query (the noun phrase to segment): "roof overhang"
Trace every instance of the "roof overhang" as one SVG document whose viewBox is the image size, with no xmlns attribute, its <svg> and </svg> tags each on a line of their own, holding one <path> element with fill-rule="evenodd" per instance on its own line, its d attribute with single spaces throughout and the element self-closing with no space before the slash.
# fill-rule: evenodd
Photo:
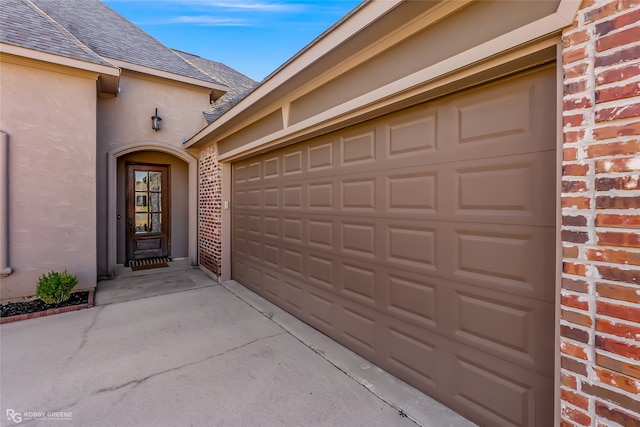
<svg viewBox="0 0 640 427">
<path fill-rule="evenodd" d="M 17 46 L 4 43 L 0 43 L 0 59 L 3 61 L 12 62 L 29 61 L 31 66 L 35 64 L 41 64 L 41 68 L 49 68 L 53 66 L 77 70 L 88 75 L 97 80 L 98 90 L 98 95 L 116 96 L 118 91 L 120 73 L 120 69 L 115 65 L 111 66 L 84 61 Z"/>
<path fill-rule="evenodd" d="M 561 30 L 572 23 L 581 0 L 562 0 L 539 2 L 520 1 L 520 5 L 539 10 L 517 26 L 492 35 L 493 28 L 485 30 L 491 36 L 479 43 L 449 55 L 399 78 L 385 83 L 366 93 L 350 98 L 301 119 L 292 119 L 296 107 L 306 98 L 312 102 L 314 92 L 319 92 L 334 80 L 391 50 L 395 45 L 437 25 L 459 25 L 462 21 L 456 18 L 467 8 L 493 2 L 478 2 L 473 0 L 412 2 L 396 0 L 382 2 L 370 1 L 362 4 L 272 74 L 249 95 L 216 120 L 185 142 L 185 148 L 197 148 L 236 138 L 232 149 L 220 152 L 220 160 L 232 160 L 285 143 L 290 143 L 368 118 L 378 112 L 383 113 L 387 107 L 449 83 L 452 78 L 467 78 L 470 72 L 481 73 L 489 66 L 497 66 L 500 62 L 494 62 L 498 56 L 512 56 L 508 60 L 516 61 L 519 55 L 533 55 L 542 49 L 553 50 Z M 495 20 L 499 22 L 509 15 L 498 15 L 499 10 L 514 2 L 495 2 Z M 269 131 L 265 133 L 250 129 L 260 124 Z M 425 55 L 429 55 L 429 49 L 425 47 Z M 467 33 L 469 28 L 460 29 Z"/>
<path fill-rule="evenodd" d="M 111 58 L 105 58 L 110 62 L 123 69 L 134 71 L 140 73 L 189 85 L 205 88 L 210 90 L 210 97 L 211 101 L 214 101 L 223 95 L 229 90 L 228 86 L 218 83 L 201 80 L 194 78 L 164 71 L 124 61 Z"/>
</svg>

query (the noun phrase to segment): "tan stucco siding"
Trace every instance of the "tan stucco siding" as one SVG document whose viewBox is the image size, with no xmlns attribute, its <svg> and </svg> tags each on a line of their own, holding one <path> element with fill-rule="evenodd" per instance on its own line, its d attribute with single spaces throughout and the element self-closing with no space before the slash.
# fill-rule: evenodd
<svg viewBox="0 0 640 427">
<path fill-rule="evenodd" d="M 100 150 L 106 151 L 137 141 L 155 141 L 168 143 L 181 147 L 183 138 L 188 138 L 207 124 L 202 113 L 209 107 L 209 89 L 176 83 L 172 84 L 167 80 L 148 78 L 141 74 L 130 72 L 124 70 L 120 80 L 120 92 L 116 98 L 100 98 L 98 106 L 98 145 Z M 151 129 L 151 117 L 155 111 L 158 107 L 158 113 L 162 118 L 162 130 L 157 132 Z"/>
<path fill-rule="evenodd" d="M 109 156 L 123 148 L 139 145 L 147 147 L 157 145 L 162 152 L 162 145 L 169 145 L 182 152 L 182 142 L 206 125 L 203 113 L 209 106 L 209 90 L 161 79 L 149 77 L 138 73 L 123 71 L 120 83 L 121 90 L 116 98 L 98 98 L 97 173 L 97 240 L 98 276 L 109 275 L 111 266 L 108 265 L 107 256 L 110 245 L 121 244 L 109 240 L 107 207 L 109 187 L 117 185 L 115 181 L 109 182 L 107 165 Z M 171 245 L 177 245 L 172 252 L 172 256 L 180 257 L 185 255 L 182 245 L 187 243 L 187 218 L 183 218 L 180 210 L 171 210 L 177 220 L 185 223 L 173 228 L 175 234 Z M 156 107 L 162 120 L 160 132 L 153 131 L 151 127 L 151 119 Z M 113 226 L 116 232 L 111 239 L 122 232 L 120 224 L 116 222 Z M 123 262 L 120 247 L 117 257 L 117 263 Z M 174 162 L 185 164 L 180 159 L 173 157 Z M 187 191 L 186 187 L 183 191 L 186 200 Z M 118 194 L 118 201 L 122 197 Z"/>
<path fill-rule="evenodd" d="M 0 129 L 9 134 L 9 263 L 14 273 L 1 280 L 1 298 L 5 300 L 34 294 L 39 276 L 52 270 L 61 271 L 65 270 L 80 277 L 78 288 L 94 287 L 96 283 L 96 251 L 95 247 L 96 227 L 95 181 L 96 115 L 96 83 L 94 79 L 2 62 L 0 66 L 0 97 L 2 104 L 0 111 Z"/>
</svg>

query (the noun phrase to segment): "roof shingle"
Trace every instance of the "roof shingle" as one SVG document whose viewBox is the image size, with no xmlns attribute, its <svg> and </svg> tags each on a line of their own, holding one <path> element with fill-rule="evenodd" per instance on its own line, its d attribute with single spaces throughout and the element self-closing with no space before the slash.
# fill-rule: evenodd
<svg viewBox="0 0 640 427">
<path fill-rule="evenodd" d="M 106 58 L 111 58 L 159 70 L 214 83 L 220 83 L 189 64 L 167 47 L 125 18 L 98 0 L 31 0 L 46 13 L 59 23 L 96 53 Z"/>
<path fill-rule="evenodd" d="M 213 103 L 209 111 L 203 112 L 208 123 L 210 123 L 220 116 L 252 91 L 259 83 L 222 63 L 214 61 L 181 51 L 173 50 L 187 61 L 197 67 L 204 72 L 213 77 L 229 88 L 228 92 Z"/>
<path fill-rule="evenodd" d="M 0 0 L 0 42 L 12 45 L 40 51 L 73 59 L 114 67 L 81 42 L 30 2 L 23 0 Z"/>
</svg>

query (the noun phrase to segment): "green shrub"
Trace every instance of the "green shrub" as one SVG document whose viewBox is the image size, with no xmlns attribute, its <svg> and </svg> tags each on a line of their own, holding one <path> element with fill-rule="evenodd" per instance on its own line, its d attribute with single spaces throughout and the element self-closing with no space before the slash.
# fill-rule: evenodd
<svg viewBox="0 0 640 427">
<path fill-rule="evenodd" d="M 62 302 L 68 299 L 71 291 L 78 282 L 77 276 L 68 274 L 66 270 L 62 273 L 52 271 L 46 275 L 43 274 L 39 279 L 36 294 L 40 299 L 49 304 L 54 304 Z"/>
</svg>

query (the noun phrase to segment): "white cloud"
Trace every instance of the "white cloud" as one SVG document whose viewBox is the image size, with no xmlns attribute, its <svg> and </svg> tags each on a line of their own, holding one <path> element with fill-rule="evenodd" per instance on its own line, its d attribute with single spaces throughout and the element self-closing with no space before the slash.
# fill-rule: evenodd
<svg viewBox="0 0 640 427">
<path fill-rule="evenodd" d="M 183 24 L 199 26 L 249 26 L 250 24 L 249 20 L 238 18 L 233 18 L 205 15 L 190 15 L 186 16 L 182 16 L 166 17 L 158 19 L 142 20 L 136 22 L 137 25 L 178 25 Z"/>
<path fill-rule="evenodd" d="M 301 3 L 289 3 L 285 1 L 263 1 L 241 0 L 152 0 L 165 5 L 174 5 L 180 7 L 190 6 L 209 7 L 215 7 L 231 11 L 245 11 L 268 12 L 291 12 L 300 11 L 306 9 L 306 5 Z M 108 3 L 117 3 L 124 2 L 129 4 L 134 3 L 149 4 L 151 0 L 108 0 Z"/>
<path fill-rule="evenodd" d="M 298 4 L 275 2 L 237 1 L 229 0 L 231 1 L 206 1 L 205 3 L 209 5 L 230 10 L 260 11 L 261 12 L 285 12 L 298 11 L 304 8 L 304 5 Z"/>
</svg>

